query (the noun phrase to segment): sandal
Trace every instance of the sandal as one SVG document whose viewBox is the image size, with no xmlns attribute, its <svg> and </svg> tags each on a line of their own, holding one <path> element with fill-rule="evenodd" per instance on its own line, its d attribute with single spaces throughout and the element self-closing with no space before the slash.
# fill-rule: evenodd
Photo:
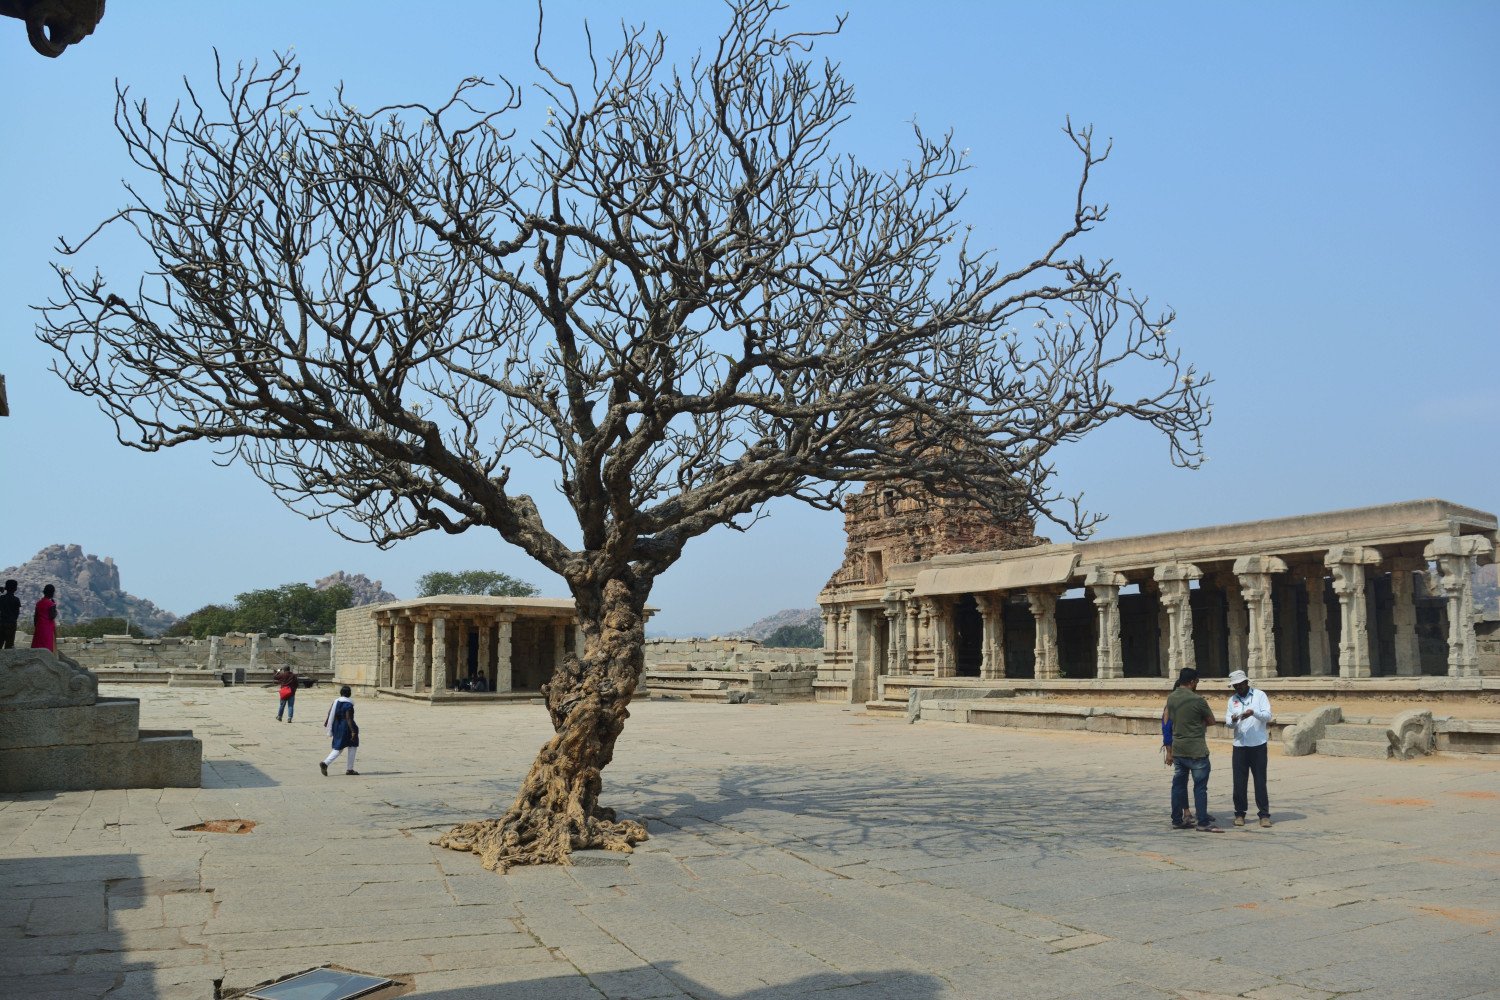
<svg viewBox="0 0 1500 1000">
<path fill-rule="evenodd" d="M 1214 825 L 1199 825 L 1195 827 L 1197 832 L 1208 833 L 1223 833 L 1224 831 L 1220 828 Z"/>
</svg>

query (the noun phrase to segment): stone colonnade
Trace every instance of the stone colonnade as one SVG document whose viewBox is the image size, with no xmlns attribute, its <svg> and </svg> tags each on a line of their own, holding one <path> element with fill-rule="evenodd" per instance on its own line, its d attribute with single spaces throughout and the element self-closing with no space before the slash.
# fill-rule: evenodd
<svg viewBox="0 0 1500 1000">
<path fill-rule="evenodd" d="M 1120 590 L 1133 583 L 1156 601 L 1154 672 L 1168 678 L 1184 667 L 1196 667 L 1218 677 L 1241 668 L 1253 678 L 1277 677 L 1288 664 L 1313 676 L 1371 677 L 1376 654 L 1374 574 L 1390 573 L 1387 665 L 1396 676 L 1421 674 L 1415 575 L 1435 563 L 1436 589 L 1445 602 L 1448 677 L 1471 677 L 1479 673 L 1472 588 L 1477 558 L 1491 554 L 1493 544 L 1484 535 L 1448 535 L 1436 537 L 1417 557 L 1410 542 L 1387 555 L 1370 545 L 1334 545 L 1323 551 L 1255 554 L 1214 560 L 1211 573 L 1193 562 L 1172 561 L 1149 566 L 1086 564 L 1074 571 L 1092 602 L 1094 678 L 1112 679 L 1125 677 Z M 1034 632 L 1032 676 L 1039 681 L 1061 677 L 1058 609 L 1065 584 L 1040 584 L 1018 589 L 960 594 L 916 593 L 913 588 L 888 591 L 878 605 L 824 604 L 825 665 L 853 670 L 879 650 L 876 674 L 959 677 L 959 604 L 971 597 L 979 620 L 977 665 L 971 660 L 963 674 L 984 679 L 1008 678 L 1006 616 L 1029 611 Z M 1337 604 L 1336 648 L 1330 641 L 1330 590 Z M 1213 663 L 1198 664 L 1198 651 L 1205 646 Z M 1209 594 L 1195 602 L 1192 595 L 1201 588 Z M 1195 633 L 1195 618 L 1206 634 Z"/>
<path fill-rule="evenodd" d="M 393 606 L 375 611 L 376 641 L 376 687 L 435 693 L 448 690 L 473 672 L 485 679 L 487 691 L 534 690 L 569 651 L 582 648 L 581 634 L 571 618 L 529 615 L 512 610 L 494 610 L 478 607 Z M 518 630 L 525 630 L 529 640 L 524 650 L 517 650 Z"/>
</svg>

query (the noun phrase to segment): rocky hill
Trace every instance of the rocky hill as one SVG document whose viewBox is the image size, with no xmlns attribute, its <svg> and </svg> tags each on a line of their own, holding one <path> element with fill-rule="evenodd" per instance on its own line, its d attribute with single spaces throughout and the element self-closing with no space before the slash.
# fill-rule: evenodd
<svg viewBox="0 0 1500 1000">
<path fill-rule="evenodd" d="M 823 626 L 818 608 L 809 609 L 787 609 L 761 619 L 739 630 L 728 634 L 727 638 L 748 638 L 762 641 L 778 630 L 789 626 L 801 628 L 809 627 L 820 630 Z"/>
<path fill-rule="evenodd" d="M 43 549 L 24 564 L 0 570 L 0 579 L 16 579 L 19 584 L 18 595 L 22 602 L 22 630 L 30 629 L 30 608 L 41 598 L 43 586 L 50 583 L 56 586 L 60 620 L 65 623 L 104 617 L 122 617 L 151 636 L 158 634 L 177 621 L 177 616 L 121 589 L 119 572 L 112 558 L 85 554 L 80 545 L 52 545 Z"/>
<path fill-rule="evenodd" d="M 382 581 L 373 581 L 363 574 L 349 574 L 342 571 L 337 571 L 331 575 L 317 580 L 314 586 L 321 591 L 335 585 L 342 584 L 349 587 L 353 596 L 354 606 L 389 602 L 399 600 L 397 596 L 383 589 Z"/>
</svg>

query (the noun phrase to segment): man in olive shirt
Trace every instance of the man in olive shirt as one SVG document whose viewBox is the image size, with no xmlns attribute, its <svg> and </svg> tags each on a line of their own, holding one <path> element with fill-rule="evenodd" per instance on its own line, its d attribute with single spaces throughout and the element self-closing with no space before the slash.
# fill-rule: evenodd
<svg viewBox="0 0 1500 1000">
<path fill-rule="evenodd" d="M 1223 832 L 1214 823 L 1208 812 L 1208 784 L 1210 764 L 1206 735 L 1207 726 L 1215 722 L 1216 718 L 1205 699 L 1196 692 L 1199 678 L 1195 669 L 1185 668 L 1180 672 L 1178 685 L 1168 698 L 1166 709 L 1173 726 L 1172 757 L 1174 768 L 1171 799 L 1173 827 L 1177 829 L 1192 828 L 1184 817 L 1188 805 L 1187 784 L 1190 773 L 1193 781 L 1195 812 L 1198 819 L 1197 831 L 1213 833 Z"/>
</svg>

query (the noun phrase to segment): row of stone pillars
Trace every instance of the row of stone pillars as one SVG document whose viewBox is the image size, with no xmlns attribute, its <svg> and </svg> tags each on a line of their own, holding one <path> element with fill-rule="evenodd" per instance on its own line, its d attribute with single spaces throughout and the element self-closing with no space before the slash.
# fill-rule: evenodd
<svg viewBox="0 0 1500 1000">
<path fill-rule="evenodd" d="M 513 630 L 515 619 L 514 615 L 494 617 L 403 617 L 383 621 L 377 618 L 377 682 L 380 687 L 392 688 L 409 686 L 414 693 L 427 688 L 434 692 L 446 690 L 450 681 L 463 675 L 463 667 L 473 658 L 477 660 L 479 673 L 487 676 L 492 692 L 507 692 L 513 690 Z M 577 632 L 577 627 L 561 622 L 554 627 L 553 664 L 560 663 L 568 650 L 569 631 Z M 456 655 L 451 663 L 448 654 L 449 629 L 457 629 Z M 575 634 L 573 648 L 581 648 L 581 638 Z"/>
<path fill-rule="evenodd" d="M 1473 622 L 1472 579 L 1476 558 L 1492 551 L 1484 536 L 1442 536 L 1426 547 L 1422 557 L 1396 556 L 1384 560 L 1377 549 L 1360 546 L 1334 546 L 1319 563 L 1299 563 L 1295 571 L 1307 594 L 1309 674 L 1329 677 L 1334 671 L 1325 594 L 1325 570 L 1339 605 L 1338 663 L 1341 676 L 1366 679 L 1372 672 L 1369 571 L 1385 562 L 1391 571 L 1396 665 L 1400 674 L 1420 673 L 1413 574 L 1437 563 L 1437 588 L 1447 603 L 1449 676 L 1471 676 L 1477 673 L 1477 648 Z M 1243 669 L 1255 679 L 1278 676 L 1278 662 L 1292 662 L 1300 645 L 1296 629 L 1275 624 L 1297 621 L 1296 594 L 1287 587 L 1275 588 L 1275 579 L 1291 572 L 1286 561 L 1274 555 L 1251 555 L 1234 560 L 1231 574 L 1218 574 L 1227 599 L 1229 669 Z M 938 678 L 958 675 L 951 599 L 910 596 L 887 602 L 882 610 L 888 625 L 885 674 L 911 674 L 916 652 L 926 652 Z M 1147 583 L 1158 592 L 1162 673 L 1170 677 L 1184 667 L 1196 667 L 1191 596 L 1194 582 L 1204 579 L 1200 568 L 1187 562 L 1155 566 Z M 1124 677 L 1119 593 L 1131 581 L 1122 573 L 1097 565 L 1088 571 L 1083 582 L 1093 599 L 1097 615 L 1096 676 L 1102 680 Z M 1035 679 L 1060 678 L 1056 610 L 1063 586 L 1030 587 L 1024 592 L 1035 623 Z M 972 594 L 981 617 L 980 679 L 999 679 L 1005 676 L 1003 603 L 1007 593 Z M 824 611 L 825 649 L 836 654 L 853 650 L 854 609 L 839 607 Z"/>
</svg>

